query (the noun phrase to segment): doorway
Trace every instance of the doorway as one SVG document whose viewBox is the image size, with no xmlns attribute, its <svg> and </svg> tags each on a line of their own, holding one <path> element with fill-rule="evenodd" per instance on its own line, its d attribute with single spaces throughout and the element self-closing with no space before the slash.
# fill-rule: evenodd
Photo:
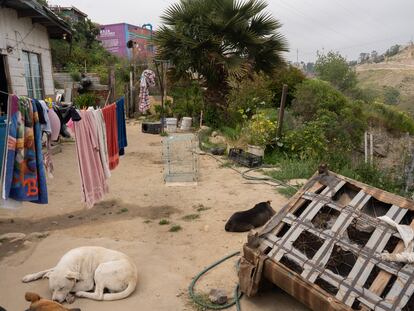
<svg viewBox="0 0 414 311">
<path fill-rule="evenodd" d="M 6 71 L 6 60 L 4 55 L 0 55 L 0 91 L 8 93 L 9 91 L 7 76 Z M 0 115 L 2 115 L 7 113 L 7 109 L 8 95 L 0 92 Z"/>
</svg>

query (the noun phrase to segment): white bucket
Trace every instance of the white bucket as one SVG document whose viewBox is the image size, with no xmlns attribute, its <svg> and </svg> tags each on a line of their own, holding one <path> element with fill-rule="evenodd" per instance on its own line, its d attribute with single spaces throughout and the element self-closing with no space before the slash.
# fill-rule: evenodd
<svg viewBox="0 0 414 311">
<path fill-rule="evenodd" d="M 177 130 L 177 118 L 166 118 L 166 128 L 167 132 L 172 133 L 176 132 Z"/>
<path fill-rule="evenodd" d="M 264 151 L 265 151 L 263 147 L 259 146 L 252 145 L 248 145 L 248 152 L 255 155 L 259 156 L 264 157 Z"/>
<path fill-rule="evenodd" d="M 192 118 L 190 117 L 183 117 L 181 121 L 181 130 L 185 131 L 189 131 L 191 129 L 192 123 Z"/>
</svg>

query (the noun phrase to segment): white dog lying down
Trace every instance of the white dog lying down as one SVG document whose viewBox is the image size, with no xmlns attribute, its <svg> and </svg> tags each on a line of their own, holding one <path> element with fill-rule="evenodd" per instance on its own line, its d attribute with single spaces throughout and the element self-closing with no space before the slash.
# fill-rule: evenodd
<svg viewBox="0 0 414 311">
<path fill-rule="evenodd" d="M 73 296 L 69 293 L 76 292 L 74 296 L 107 301 L 124 299 L 134 292 L 137 282 L 137 268 L 130 258 L 126 255 L 120 252 L 100 247 L 80 247 L 71 250 L 64 255 L 55 267 L 47 270 L 24 276 L 22 282 L 29 282 L 37 280 L 41 278 L 49 278 L 49 287 L 52 293 L 52 299 L 59 302 L 73 302 Z M 110 293 L 104 293 L 105 288 Z"/>
</svg>

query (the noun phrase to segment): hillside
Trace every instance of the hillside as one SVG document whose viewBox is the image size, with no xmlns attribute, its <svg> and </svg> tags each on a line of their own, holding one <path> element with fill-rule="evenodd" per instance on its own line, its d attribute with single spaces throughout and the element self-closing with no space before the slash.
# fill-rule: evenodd
<svg viewBox="0 0 414 311">
<path fill-rule="evenodd" d="M 363 88 L 368 88 L 376 90 L 381 93 L 384 91 L 384 87 L 395 87 L 401 94 L 398 106 L 402 109 L 409 112 L 414 116 L 414 46 L 411 45 L 406 47 L 395 56 L 387 58 L 384 62 L 378 63 L 365 64 L 356 66 L 356 70 L 358 75 L 359 86 Z"/>
</svg>

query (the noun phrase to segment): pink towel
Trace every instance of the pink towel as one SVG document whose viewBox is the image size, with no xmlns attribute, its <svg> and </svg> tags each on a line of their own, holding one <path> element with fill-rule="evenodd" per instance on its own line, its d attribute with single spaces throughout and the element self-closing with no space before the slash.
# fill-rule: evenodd
<svg viewBox="0 0 414 311">
<path fill-rule="evenodd" d="M 88 207 L 92 207 L 97 202 L 101 201 L 106 193 L 108 193 L 108 185 L 107 185 L 100 157 L 99 144 L 97 133 L 93 116 L 91 111 L 81 111 L 80 114 L 82 119 L 79 121 L 74 123 L 76 142 L 78 160 L 81 178 L 82 192 L 82 200 L 86 203 Z"/>
</svg>

